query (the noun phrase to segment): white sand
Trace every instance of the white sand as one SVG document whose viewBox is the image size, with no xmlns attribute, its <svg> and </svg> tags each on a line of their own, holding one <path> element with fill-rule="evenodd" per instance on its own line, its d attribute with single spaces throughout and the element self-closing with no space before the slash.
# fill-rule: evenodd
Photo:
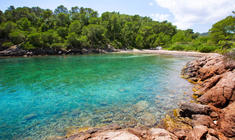
<svg viewBox="0 0 235 140">
<path fill-rule="evenodd" d="M 148 50 L 146 49 L 142 50 L 135 49 L 131 50 L 121 50 L 117 52 L 114 53 L 126 53 L 141 54 L 161 54 L 170 55 L 185 56 L 190 56 L 199 57 L 208 55 L 217 54 L 215 53 L 204 53 L 196 52 L 180 51 L 176 51 L 160 50 Z"/>
</svg>

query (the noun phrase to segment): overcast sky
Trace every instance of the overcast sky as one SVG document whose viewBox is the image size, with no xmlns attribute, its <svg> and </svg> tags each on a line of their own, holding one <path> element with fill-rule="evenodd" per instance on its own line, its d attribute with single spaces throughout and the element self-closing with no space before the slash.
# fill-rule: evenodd
<svg viewBox="0 0 235 140">
<path fill-rule="evenodd" d="M 0 9 L 3 11 L 7 9 L 11 5 L 18 7 L 27 6 L 29 7 L 38 6 L 42 8 L 48 8 L 54 10 L 57 6 L 62 4 L 69 9 L 74 6 L 91 8 L 98 11 L 100 14 L 106 11 L 114 11 L 122 13 L 127 14 L 133 15 L 138 14 L 142 16 L 148 16 L 158 21 L 168 20 L 178 27 L 180 29 L 185 29 L 190 28 L 197 32 L 207 32 L 211 28 L 212 24 L 222 19 L 231 14 L 235 9 L 235 0 L 0 0 Z"/>
</svg>

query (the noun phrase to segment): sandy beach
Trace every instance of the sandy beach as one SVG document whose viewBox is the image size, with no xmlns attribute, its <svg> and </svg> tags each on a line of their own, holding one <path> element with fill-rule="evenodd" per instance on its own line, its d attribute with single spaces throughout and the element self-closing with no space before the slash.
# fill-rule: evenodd
<svg viewBox="0 0 235 140">
<path fill-rule="evenodd" d="M 136 53 L 143 54 L 159 54 L 172 55 L 183 56 L 187 56 L 200 57 L 208 55 L 217 54 L 215 53 L 204 53 L 196 52 L 180 51 L 176 51 L 160 50 L 150 50 L 144 49 L 142 50 L 135 49 L 131 50 L 121 50 L 117 52 L 114 53 L 131 53 L 138 54 Z"/>
</svg>

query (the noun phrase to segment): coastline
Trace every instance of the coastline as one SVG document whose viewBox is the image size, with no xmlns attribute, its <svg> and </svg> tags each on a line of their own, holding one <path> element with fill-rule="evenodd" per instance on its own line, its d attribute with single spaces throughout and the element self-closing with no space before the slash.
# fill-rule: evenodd
<svg viewBox="0 0 235 140">
<path fill-rule="evenodd" d="M 57 137 L 54 139 L 73 140 L 100 140 L 105 139 L 144 140 L 160 139 L 169 140 L 198 140 L 202 139 L 209 140 L 228 140 L 234 137 L 235 133 L 234 129 L 235 123 L 234 116 L 235 118 L 235 97 L 234 93 L 235 85 L 235 62 L 228 60 L 223 56 L 218 54 L 206 55 L 188 63 L 182 70 L 182 77 L 195 84 L 193 97 L 196 99 L 191 102 L 181 104 L 178 109 L 173 111 L 172 114 L 167 114 L 166 116 L 159 125 L 153 128 L 142 128 L 138 127 L 130 128 L 123 128 L 115 124 L 99 128 L 89 128 L 76 130 L 71 134 L 64 137 Z M 130 53 L 130 51 L 126 51 L 123 53 Z M 170 54 L 169 53 L 164 51 L 164 53 Z M 148 53 L 151 51 L 144 51 Z M 223 90 L 225 86 L 227 89 Z M 143 53 L 138 51 L 137 53 Z M 179 54 L 183 53 L 176 53 Z"/>
<path fill-rule="evenodd" d="M 168 55 L 184 56 L 200 57 L 209 55 L 213 55 L 217 53 L 202 53 L 198 52 L 186 51 L 177 51 L 161 50 L 154 50 L 144 49 L 142 50 L 134 49 L 132 50 L 121 50 L 117 52 L 113 52 L 116 53 L 126 53 L 141 54 L 153 54 Z"/>
<path fill-rule="evenodd" d="M 201 57 L 211 55 L 217 54 L 215 53 L 206 53 L 187 51 L 179 51 L 159 50 L 154 50 L 146 49 L 140 50 L 136 49 L 130 50 L 124 50 L 111 48 L 103 49 L 91 49 L 71 50 L 33 50 L 35 51 L 25 50 L 21 49 L 16 46 L 13 46 L 9 48 L 0 52 L 0 58 L 9 57 L 25 57 L 44 56 L 54 56 L 59 55 L 57 56 L 76 55 L 80 55 L 99 54 L 105 54 L 110 53 L 117 54 L 115 53 L 122 54 L 148 54 L 167 55 L 182 56 Z"/>
</svg>

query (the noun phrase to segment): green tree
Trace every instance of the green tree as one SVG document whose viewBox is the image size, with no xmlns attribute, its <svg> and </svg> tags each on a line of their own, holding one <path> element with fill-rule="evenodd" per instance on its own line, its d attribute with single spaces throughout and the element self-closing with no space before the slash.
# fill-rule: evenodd
<svg viewBox="0 0 235 140">
<path fill-rule="evenodd" d="M 86 36 L 88 40 L 88 42 L 91 46 L 92 47 L 98 48 L 103 47 L 104 47 L 104 46 L 106 42 L 106 34 L 107 30 L 101 25 L 99 25 L 91 24 L 83 28 L 82 33 L 82 35 Z"/>
<path fill-rule="evenodd" d="M 63 13 L 64 14 L 68 14 L 69 13 L 67 8 L 62 5 L 61 5 L 57 7 L 54 12 L 56 15 Z"/>
<path fill-rule="evenodd" d="M 15 30 L 17 29 L 17 25 L 15 23 L 11 21 L 7 21 L 6 23 L 2 23 L 0 26 L 0 37 L 3 38 L 8 39 L 9 38 L 9 34 Z"/>
<path fill-rule="evenodd" d="M 28 31 L 29 30 L 31 26 L 31 22 L 26 18 L 22 18 L 16 22 L 19 29 L 24 31 Z"/>
<path fill-rule="evenodd" d="M 173 43 L 178 42 L 183 42 L 183 43 L 192 41 L 193 37 L 192 39 L 193 32 L 192 34 L 191 30 L 186 31 L 188 30 L 184 31 L 185 30 L 179 30 L 172 38 L 172 41 Z"/>
<path fill-rule="evenodd" d="M 89 46 L 89 45 L 88 41 L 87 36 L 81 35 L 83 36 L 78 36 L 75 32 L 71 32 L 71 34 L 70 32 L 67 38 L 68 46 L 69 44 L 70 48 L 81 48 Z"/>
<path fill-rule="evenodd" d="M 9 35 L 10 40 L 16 45 L 21 43 L 25 41 L 25 36 L 22 32 L 18 31 L 13 31 L 15 32 L 11 32 Z"/>
<path fill-rule="evenodd" d="M 68 34 L 68 28 L 64 27 L 58 27 L 57 30 L 57 34 L 61 37 L 65 39 Z"/>
<path fill-rule="evenodd" d="M 161 46 L 168 44 L 170 44 L 171 39 L 170 35 L 165 34 L 162 32 L 158 34 L 156 39 L 154 43 L 154 47 Z"/>
<path fill-rule="evenodd" d="M 222 44 L 222 42 L 226 42 L 230 40 L 234 39 L 235 29 L 235 17 L 233 16 L 229 16 L 224 19 L 214 24 L 210 30 L 209 29 L 209 34 L 211 38 L 212 41 L 216 44 Z"/>
<path fill-rule="evenodd" d="M 80 34 L 82 30 L 82 26 L 79 20 L 76 20 L 72 22 L 69 27 L 69 32 L 75 32 L 76 34 Z"/>
<path fill-rule="evenodd" d="M 30 46 L 30 48 L 35 48 L 33 47 L 41 48 L 42 46 L 41 34 L 39 33 L 32 33 L 28 35 L 28 46 Z"/>
<path fill-rule="evenodd" d="M 56 18 L 56 24 L 57 26 L 61 26 L 65 27 L 69 25 L 70 23 L 69 15 L 64 13 L 59 13 Z"/>
<path fill-rule="evenodd" d="M 6 21 L 6 20 L 2 11 L 0 9 L 0 24 Z"/>
<path fill-rule="evenodd" d="M 140 27 L 140 26 L 138 22 L 134 22 L 134 21 L 132 22 L 126 22 L 124 26 L 121 30 L 122 41 L 125 46 L 130 48 L 131 47 L 136 47 L 136 41 L 137 33 Z"/>
<path fill-rule="evenodd" d="M 42 43 L 43 47 L 52 47 L 50 46 L 54 43 L 58 43 L 62 42 L 62 41 L 61 37 L 57 34 L 58 33 L 53 30 L 49 30 L 47 31 L 42 33 L 41 38 Z"/>
</svg>

